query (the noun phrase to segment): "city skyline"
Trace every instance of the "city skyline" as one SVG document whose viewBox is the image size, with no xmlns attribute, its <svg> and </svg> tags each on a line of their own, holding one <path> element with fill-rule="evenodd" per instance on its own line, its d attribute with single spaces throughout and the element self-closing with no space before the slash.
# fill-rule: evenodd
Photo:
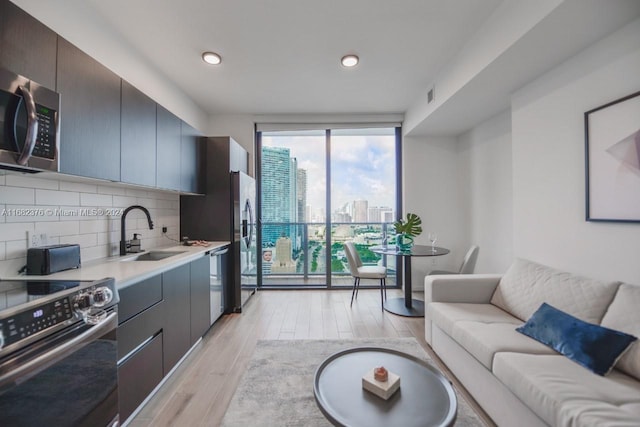
<svg viewBox="0 0 640 427">
<path fill-rule="evenodd" d="M 370 130 L 360 135 L 336 131 L 336 135 L 332 136 L 331 153 L 331 174 L 332 216 L 341 212 L 339 207 L 361 200 L 366 200 L 369 207 L 380 207 L 386 211 L 389 206 L 395 206 L 396 179 L 395 172 L 395 137 L 387 130 L 382 130 L 372 135 Z M 262 139 L 263 149 L 268 148 L 287 149 L 291 159 L 295 159 L 296 170 L 303 171 L 306 178 L 304 195 L 300 192 L 288 200 L 297 200 L 296 206 L 290 205 L 290 209 L 296 209 L 300 214 L 303 206 L 305 211 L 304 216 L 298 215 L 298 222 L 324 222 L 326 199 L 326 179 L 325 134 L 321 132 L 300 132 L 293 135 L 276 133 L 264 134 Z M 358 214 L 359 222 L 369 222 L 368 214 Z M 286 180 L 296 180 L 296 176 L 288 174 Z M 276 164 L 269 174 L 282 168 Z M 265 167 L 265 159 L 263 156 L 263 176 L 267 171 Z M 355 220 L 352 212 L 350 217 Z"/>
</svg>

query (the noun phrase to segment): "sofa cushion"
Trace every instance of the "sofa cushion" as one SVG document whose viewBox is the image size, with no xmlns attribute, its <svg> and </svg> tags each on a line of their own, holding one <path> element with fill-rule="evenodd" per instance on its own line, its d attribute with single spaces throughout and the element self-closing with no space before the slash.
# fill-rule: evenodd
<svg viewBox="0 0 640 427">
<path fill-rule="evenodd" d="M 637 338 L 629 334 L 580 320 L 544 302 L 525 324 L 515 330 L 550 347 L 593 372 L 600 375 L 605 375 L 611 370 L 618 359 Z"/>
<path fill-rule="evenodd" d="M 475 321 L 458 321 L 453 326 L 453 332 L 451 337 L 489 370 L 491 370 L 494 356 L 498 352 L 517 352 L 535 354 L 557 354 L 554 350 L 517 332 L 513 323 L 487 323 Z"/>
<path fill-rule="evenodd" d="M 624 404 L 619 407 L 613 404 L 606 402 L 595 402 L 591 400 L 573 400 L 563 405 L 559 415 L 559 426 L 587 426 L 610 427 L 637 427 L 640 423 L 640 402 Z"/>
<path fill-rule="evenodd" d="M 613 329 L 618 330 L 640 337 L 640 285 L 622 284 L 619 288 L 614 299 L 602 320 L 601 325 Z M 616 365 L 616 368 L 640 380 L 640 345 L 637 340 L 623 355 Z"/>
<path fill-rule="evenodd" d="M 606 378 L 593 374 L 561 355 L 535 355 L 519 353 L 499 353 L 494 356 L 493 371 L 494 375 L 541 418 L 550 425 L 563 426 L 591 425 L 568 422 L 581 411 L 588 411 L 591 405 L 606 404 L 610 416 L 624 420 L 634 420 L 638 423 L 638 406 L 640 402 L 640 382 L 615 369 Z M 608 425 L 596 423 L 593 425 Z"/>
<path fill-rule="evenodd" d="M 468 320 L 486 323 L 510 323 L 514 325 L 520 325 L 522 322 L 499 308 L 491 304 L 457 303 L 446 303 L 432 302 L 427 305 L 426 309 L 425 316 L 429 318 L 449 336 L 453 336 L 453 327 L 456 322 Z"/>
<path fill-rule="evenodd" d="M 516 259 L 500 281 L 491 299 L 491 303 L 523 320 L 527 319 L 545 302 L 587 322 L 599 324 L 613 298 L 620 282 L 603 282 L 574 275 L 523 259 Z"/>
</svg>

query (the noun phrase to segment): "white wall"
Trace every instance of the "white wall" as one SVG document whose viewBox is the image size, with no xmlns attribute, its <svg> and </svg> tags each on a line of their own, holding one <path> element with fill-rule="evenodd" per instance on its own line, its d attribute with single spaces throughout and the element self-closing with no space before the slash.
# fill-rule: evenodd
<svg viewBox="0 0 640 427">
<path fill-rule="evenodd" d="M 249 154 L 250 174 L 254 177 L 255 165 L 255 123 L 264 124 L 291 124 L 316 125 L 320 128 L 333 125 L 348 123 L 356 126 L 368 123 L 401 123 L 403 118 L 402 114 L 337 114 L 333 115 L 321 114 L 286 114 L 264 115 L 234 114 L 226 115 L 214 115 L 210 117 L 208 126 L 204 133 L 209 136 L 230 136 L 244 147 Z"/>
<path fill-rule="evenodd" d="M 229 136 L 241 145 L 249 154 L 249 174 L 254 177 L 255 165 L 255 142 L 254 119 L 252 115 L 212 115 L 209 120 L 208 128 L 205 132 L 207 136 Z"/>
<path fill-rule="evenodd" d="M 0 277 L 14 276 L 20 268 L 26 264 L 27 232 L 47 232 L 49 244 L 61 244 L 76 243 L 80 245 L 82 262 L 117 254 L 119 250 L 120 232 L 120 221 L 119 210 L 137 204 L 147 207 L 156 227 L 149 231 L 146 216 L 139 210 L 132 210 L 126 217 L 127 238 L 131 239 L 134 232 L 142 234 L 142 249 L 175 244 L 171 239 L 179 240 L 179 197 L 177 193 L 146 189 L 138 189 L 87 180 L 83 182 L 64 181 L 64 175 L 48 174 L 49 176 L 2 172 L 0 174 Z M 102 214 L 94 209 L 114 209 L 113 215 Z M 162 235 L 162 226 L 168 227 L 167 238 Z"/>
<path fill-rule="evenodd" d="M 636 20 L 518 91 L 512 99 L 514 226 L 514 252 L 518 256 L 527 258 L 565 270 L 601 279 L 616 279 L 640 284 L 640 224 L 599 223 L 585 222 L 585 185 L 584 112 L 624 96 L 640 90 L 640 20 Z"/>
<path fill-rule="evenodd" d="M 471 244 L 479 245 L 480 249 L 475 273 L 500 273 L 506 271 L 513 259 L 513 216 L 511 126 L 511 118 L 510 111 L 506 111 L 476 127 L 458 138 L 460 170 L 462 182 L 460 189 L 463 199 L 467 201 L 468 210 L 465 211 L 464 222 L 468 224 L 469 235 L 465 236 Z"/>
<path fill-rule="evenodd" d="M 456 55 L 454 59 L 445 65 L 439 73 L 434 82 L 436 96 L 434 101 L 429 104 L 427 94 L 431 86 L 427 87 L 424 91 L 409 108 L 405 115 L 404 132 L 410 134 L 426 118 L 437 109 L 443 106 L 446 102 L 508 49 L 562 3 L 563 0 L 539 0 L 535 1 L 521 0 L 512 0 L 502 2 L 482 26 Z"/>
<path fill-rule="evenodd" d="M 430 244 L 427 237 L 429 231 L 437 231 L 438 237 L 437 245 L 451 249 L 451 254 L 437 257 L 413 258 L 412 263 L 412 278 L 416 290 L 420 290 L 422 281 L 427 272 L 434 269 L 457 269 L 467 249 L 468 241 L 468 226 L 465 220 L 468 208 L 460 193 L 461 178 L 456 139 L 452 137 L 419 138 L 405 137 L 403 143 L 403 211 L 415 213 L 421 217 L 423 224 L 423 233 L 415 239 L 415 243 L 426 245 Z"/>
</svg>

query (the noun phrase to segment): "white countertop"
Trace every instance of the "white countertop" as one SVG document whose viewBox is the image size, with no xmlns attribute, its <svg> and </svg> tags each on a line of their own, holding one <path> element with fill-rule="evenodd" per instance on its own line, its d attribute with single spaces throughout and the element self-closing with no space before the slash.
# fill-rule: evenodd
<svg viewBox="0 0 640 427">
<path fill-rule="evenodd" d="M 11 277 L 3 277 L 3 279 L 16 279 L 23 280 L 27 277 L 31 280 L 96 280 L 108 277 L 114 278 L 119 289 L 156 275 L 192 261 L 202 256 L 208 252 L 230 244 L 230 242 L 222 241 L 216 241 L 206 247 L 200 246 L 174 246 L 148 249 L 148 251 L 122 256 L 116 256 L 98 260 L 93 260 L 83 264 L 80 268 L 60 272 L 45 276 L 29 276 L 23 275 Z M 160 260 L 152 261 L 126 261 L 148 252 L 156 252 L 158 251 L 181 251 L 182 253 Z"/>
</svg>

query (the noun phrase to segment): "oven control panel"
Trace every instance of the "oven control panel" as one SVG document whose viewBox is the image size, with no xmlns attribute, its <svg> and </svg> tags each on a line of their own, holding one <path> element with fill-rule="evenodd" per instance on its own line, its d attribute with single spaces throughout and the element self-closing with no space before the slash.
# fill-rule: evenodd
<svg viewBox="0 0 640 427">
<path fill-rule="evenodd" d="M 0 334 L 3 338 L 0 342 L 0 349 L 20 341 L 49 328 L 74 318 L 73 309 L 68 297 L 65 297 L 34 308 L 17 313 L 9 317 L 0 320 Z"/>
</svg>

